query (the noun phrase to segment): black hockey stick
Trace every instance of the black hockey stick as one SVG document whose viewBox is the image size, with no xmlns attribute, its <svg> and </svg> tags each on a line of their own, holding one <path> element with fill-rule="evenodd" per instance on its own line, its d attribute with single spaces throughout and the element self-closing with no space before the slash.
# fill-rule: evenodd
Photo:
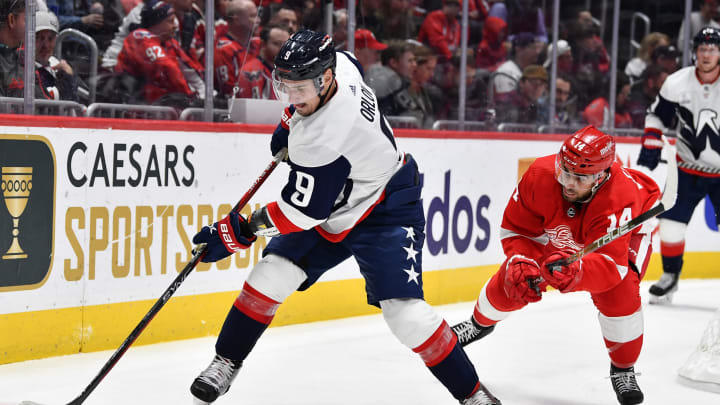
<svg viewBox="0 0 720 405">
<path fill-rule="evenodd" d="M 664 192 L 659 203 L 649 210 L 641 214 L 599 238 L 589 245 L 569 256 L 557 261 L 552 262 L 547 265 L 551 273 L 578 260 L 584 256 L 595 251 L 630 232 L 648 220 L 666 211 L 674 205 L 677 195 L 677 164 L 673 153 L 671 158 L 667 160 L 668 165 Z M 538 284 L 544 280 L 541 278 L 528 279 L 528 284 L 539 293 Z M 665 137 L 664 139 L 665 145 L 671 148 Z"/>
<path fill-rule="evenodd" d="M 201 244 L 194 250 L 192 258 L 174 280 L 117 350 L 113 354 L 100 371 L 80 395 L 66 405 L 79 405 L 83 403 L 116 364 L 124 354 L 140 335 L 155 316 L 167 302 L 197 265 L 201 258 L 205 255 L 207 247 L 205 244 Z M 270 163 L 234 207 L 233 210 L 239 212 L 248 202 L 278 165 L 286 156 L 287 150 L 284 148 L 275 155 Z M 41 405 L 31 401 L 24 401 L 19 405 Z"/>
</svg>

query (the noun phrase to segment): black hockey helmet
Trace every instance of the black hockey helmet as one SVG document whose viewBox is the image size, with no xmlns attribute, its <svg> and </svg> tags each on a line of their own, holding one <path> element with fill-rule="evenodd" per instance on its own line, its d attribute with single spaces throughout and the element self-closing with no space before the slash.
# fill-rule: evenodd
<svg viewBox="0 0 720 405">
<path fill-rule="evenodd" d="M 701 44 L 712 44 L 718 46 L 720 49 L 720 30 L 714 27 L 706 26 L 701 29 L 693 38 L 693 52 L 697 51 L 698 46 Z"/>
<path fill-rule="evenodd" d="M 311 79 L 315 79 L 320 76 L 330 67 L 334 74 L 336 63 L 335 46 L 331 37 L 324 33 L 303 29 L 293 34 L 282 46 L 275 59 L 275 74 L 281 78 L 296 81 Z"/>
</svg>

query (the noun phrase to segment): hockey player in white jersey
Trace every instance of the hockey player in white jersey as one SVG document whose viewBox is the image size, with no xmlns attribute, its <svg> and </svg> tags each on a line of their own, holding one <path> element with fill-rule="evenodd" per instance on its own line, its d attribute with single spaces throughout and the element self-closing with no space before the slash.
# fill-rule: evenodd
<svg viewBox="0 0 720 405">
<path fill-rule="evenodd" d="M 706 26 L 696 34 L 693 40 L 694 66 L 686 67 L 670 75 L 664 83 L 656 99 L 649 109 L 646 119 L 641 151 L 637 163 L 652 170 L 658 165 L 663 144 L 660 137 L 672 124 L 676 116 L 681 126 L 677 142 L 678 193 L 676 205 L 659 216 L 663 273 L 659 281 L 650 287 L 650 303 L 669 302 L 677 288 L 679 276 L 682 268 L 686 228 L 695 208 L 708 195 L 714 208 L 716 223 L 720 223 L 720 137 L 718 125 L 720 121 L 720 79 L 720 29 Z"/>
<path fill-rule="evenodd" d="M 216 343 L 216 355 L 209 366 L 191 384 L 191 393 L 200 401 L 211 403 L 227 391 L 253 347 L 270 323 L 279 305 L 296 290 L 304 290 L 313 285 L 324 272 L 350 257 L 354 257 L 366 282 L 367 303 L 380 307 L 386 322 L 399 341 L 418 354 L 432 373 L 462 405 L 501 404 L 480 382 L 473 366 L 448 324 L 423 298 L 422 279 L 422 252 L 425 220 L 420 198 L 421 187 L 417 164 L 411 156 L 397 149 L 391 128 L 378 109 L 375 95 L 362 79 L 358 63 L 350 53 L 334 51 L 333 40 L 326 34 L 302 30 L 295 33 L 281 48 L 276 58 L 273 78 L 275 91 L 279 98 L 293 104 L 295 109 L 287 109 L 282 126 L 290 131 L 275 131 L 271 145 L 272 150 L 287 145 L 290 175 L 277 200 L 252 213 L 248 220 L 234 213 L 211 226 L 205 227 L 193 238 L 193 243 L 208 243 L 208 252 L 202 261 L 217 261 L 250 244 L 259 236 L 274 236 L 263 252 L 264 256 L 251 271 L 243 288 L 230 310 Z"/>
</svg>

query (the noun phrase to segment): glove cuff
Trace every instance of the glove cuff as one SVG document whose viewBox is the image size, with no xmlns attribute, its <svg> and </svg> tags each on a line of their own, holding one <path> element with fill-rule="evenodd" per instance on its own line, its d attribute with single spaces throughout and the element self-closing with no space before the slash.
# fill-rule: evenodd
<svg viewBox="0 0 720 405">
<path fill-rule="evenodd" d="M 539 268 L 539 267 L 536 261 L 525 256 L 520 254 L 515 254 L 508 259 L 506 263 L 506 269 L 514 262 L 522 262 L 534 265 L 535 267 Z"/>
<path fill-rule="evenodd" d="M 233 213 L 230 214 L 217 223 L 217 229 L 220 239 L 227 250 L 231 252 L 236 252 L 248 248 L 250 244 L 246 244 L 239 241 L 236 236 L 239 233 L 240 229 L 236 229 L 232 222 Z M 248 242 L 252 242 L 252 240 L 248 240 Z M 239 217 L 235 212 L 234 214 Z M 253 240 L 255 238 L 253 234 Z"/>
<path fill-rule="evenodd" d="M 664 144 L 661 138 L 663 134 L 657 130 L 653 128 L 648 128 L 642 136 L 641 141 L 643 147 L 649 149 L 663 149 Z"/>
</svg>

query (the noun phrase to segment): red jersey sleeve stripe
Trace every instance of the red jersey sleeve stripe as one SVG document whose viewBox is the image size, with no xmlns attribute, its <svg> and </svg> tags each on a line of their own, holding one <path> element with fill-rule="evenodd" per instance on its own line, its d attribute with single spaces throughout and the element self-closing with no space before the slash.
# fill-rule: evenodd
<svg viewBox="0 0 720 405">
<path fill-rule="evenodd" d="M 278 205 L 277 202 L 272 202 L 267 205 L 267 210 L 269 215 L 275 226 L 281 234 L 290 234 L 288 233 L 303 231 L 303 229 L 299 227 L 294 224 L 283 214 Z"/>
</svg>

